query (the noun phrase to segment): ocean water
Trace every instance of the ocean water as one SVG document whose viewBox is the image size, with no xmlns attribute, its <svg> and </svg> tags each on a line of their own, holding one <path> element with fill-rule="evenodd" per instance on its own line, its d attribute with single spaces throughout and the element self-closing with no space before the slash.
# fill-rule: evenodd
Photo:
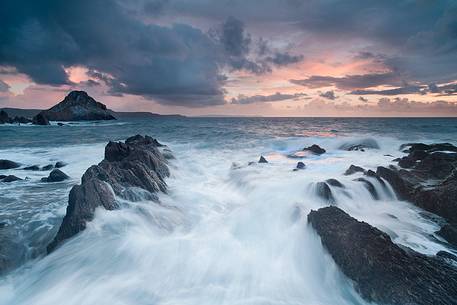
<svg viewBox="0 0 457 305">
<path fill-rule="evenodd" d="M 318 235 L 307 225 L 306 216 L 311 210 L 329 205 L 315 194 L 315 183 L 334 177 L 345 185 L 344 189 L 331 188 L 338 206 L 357 219 L 365 221 L 389 234 L 394 242 L 428 255 L 441 251 L 453 251 L 433 233 L 438 230 L 442 221 L 397 198 L 390 188 L 384 188 L 373 179 L 379 198 L 375 200 L 361 183 L 353 180 L 360 175 L 343 176 L 344 171 L 352 164 L 375 170 L 378 165 L 389 166 L 394 158 L 402 156 L 399 145 L 409 142 L 450 142 L 457 145 L 457 119 L 375 119 L 309 118 L 159 118 L 151 120 L 134 119 L 105 122 L 76 123 L 65 126 L 22 126 L 0 125 L 0 159 L 9 159 L 25 165 L 48 165 L 60 160 L 69 164 L 61 169 L 71 177 L 69 181 L 47 184 L 39 181 L 50 172 L 34 172 L 21 169 L 0 170 L 0 174 L 12 174 L 28 180 L 11 183 L 0 183 L 0 252 L 12 254 L 14 268 L 0 276 L 0 304 L 71 304 L 77 305 L 108 304 L 112 305 L 171 304 L 189 305 L 240 304 L 365 304 L 322 246 Z M 44 255 L 46 246 L 57 231 L 65 211 L 70 188 L 78 183 L 85 170 L 103 159 L 104 147 L 109 140 L 122 140 L 134 134 L 149 134 L 170 147 L 176 159 L 170 161 L 171 177 L 167 180 L 168 194 L 160 194 L 160 203 L 148 202 L 125 203 L 125 207 L 115 211 L 97 210 L 96 216 L 87 229 L 64 244 L 50 255 Z M 296 151 L 316 143 L 328 151 L 321 156 L 309 155 L 300 160 L 287 157 Z M 342 145 L 368 141 L 376 141 L 380 148 L 350 152 L 339 149 Z M 262 154 L 270 163 L 247 166 L 249 162 L 258 160 Z M 293 171 L 298 160 L 306 163 L 306 170 Z"/>
</svg>

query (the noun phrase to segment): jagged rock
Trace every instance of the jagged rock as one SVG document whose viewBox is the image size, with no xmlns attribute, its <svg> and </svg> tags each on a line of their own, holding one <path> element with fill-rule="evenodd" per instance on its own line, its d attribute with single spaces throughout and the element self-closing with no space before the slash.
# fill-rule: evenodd
<svg viewBox="0 0 457 305">
<path fill-rule="evenodd" d="M 368 301 L 382 304 L 401 305 L 409 304 L 420 305 L 439 304 L 446 305 L 457 304 L 457 269 L 451 264 L 440 258 L 429 257 L 393 243 L 387 234 L 364 222 L 360 222 L 335 206 L 330 206 L 308 213 L 308 221 L 320 236 L 322 243 L 344 274 L 354 282 L 356 290 Z"/>
<path fill-rule="evenodd" d="M 450 243 L 456 247 L 457 247 L 457 228 L 449 224 L 445 224 L 440 230 L 435 233 L 440 236 Z"/>
<path fill-rule="evenodd" d="M 352 165 L 345 171 L 344 175 L 351 175 L 355 173 L 360 172 L 364 173 L 365 171 L 366 170 L 361 167 L 353 165 Z"/>
<path fill-rule="evenodd" d="M 0 180 L 7 177 L 6 175 L 0 174 Z"/>
<path fill-rule="evenodd" d="M 13 161 L 2 159 L 0 159 L 0 169 L 12 169 L 20 167 L 20 164 Z"/>
<path fill-rule="evenodd" d="M 49 120 L 47 117 L 44 113 L 40 112 L 35 116 L 33 117 L 32 122 L 35 125 L 50 125 Z"/>
<path fill-rule="evenodd" d="M 373 198 L 373 199 L 378 200 L 379 200 L 379 195 L 374 186 L 370 181 L 364 178 L 357 178 L 359 179 L 355 179 L 355 181 L 358 181 L 363 183 L 365 187 L 369 192 Z"/>
<path fill-rule="evenodd" d="M 37 165 L 31 165 L 33 166 L 28 166 L 23 168 L 23 170 L 37 171 L 40 170 L 39 166 Z"/>
<path fill-rule="evenodd" d="M 47 178 L 42 178 L 41 181 L 44 182 L 60 182 L 69 179 L 70 177 L 60 170 L 59 169 L 55 169 L 53 170 L 52 170 Z"/>
<path fill-rule="evenodd" d="M 296 166 L 296 169 L 305 169 L 306 167 L 305 163 L 301 162 L 298 162 Z"/>
<path fill-rule="evenodd" d="M 0 181 L 5 182 L 9 182 L 7 183 L 12 182 L 22 180 L 24 179 L 19 178 L 16 176 L 12 175 L 9 175 L 5 177 Z"/>
<path fill-rule="evenodd" d="M 11 123 L 11 119 L 9 117 L 8 113 L 6 111 L 2 110 L 0 112 L 0 124 L 2 124 Z"/>
<path fill-rule="evenodd" d="M 403 200 L 407 200 L 411 198 L 412 185 L 406 181 L 402 178 L 400 176 L 397 171 L 383 167 L 378 167 L 376 173 L 380 177 L 386 180 L 392 187 L 395 191 L 399 199 Z"/>
<path fill-rule="evenodd" d="M 315 186 L 316 194 L 321 198 L 327 203 L 331 204 L 335 204 L 335 199 L 331 190 L 327 183 L 323 182 L 317 182 Z"/>
<path fill-rule="evenodd" d="M 367 139 L 363 139 L 355 141 L 351 141 L 343 144 L 338 148 L 342 150 L 353 151 L 365 151 L 365 149 L 378 149 L 380 148 L 378 143 L 374 139 L 368 138 Z"/>
<path fill-rule="evenodd" d="M 331 178 L 332 179 L 327 179 L 325 182 L 330 185 L 333 186 L 341 188 L 344 188 L 344 185 L 339 181 L 337 179 Z"/>
<path fill-rule="evenodd" d="M 68 164 L 62 161 L 59 161 L 55 163 L 54 167 L 57 168 L 61 168 L 67 165 Z"/>
<path fill-rule="evenodd" d="M 258 163 L 268 163 L 268 161 L 262 156 L 260 156 Z"/>
<path fill-rule="evenodd" d="M 44 116 L 51 121 L 70 121 L 93 120 L 113 120 L 115 118 L 104 104 L 96 101 L 85 92 L 83 91 L 72 91 L 67 95 L 63 101 L 47 110 L 41 112 L 36 116 L 40 115 Z"/>
<path fill-rule="evenodd" d="M 312 144 L 314 145 L 304 148 L 303 147 L 303 151 L 309 151 L 313 153 L 314 154 L 320 155 L 326 152 L 326 150 L 315 144 Z"/>
<path fill-rule="evenodd" d="M 169 170 L 165 159 L 157 147 L 158 142 L 150 137 L 135 136 L 126 140 L 125 143 L 119 142 L 109 142 L 105 148 L 105 158 L 98 165 L 94 165 L 87 169 L 81 180 L 81 185 L 76 185 L 71 190 L 66 214 L 57 235 L 48 247 L 49 253 L 64 240 L 73 236 L 85 228 L 86 222 L 92 220 L 96 207 L 103 207 L 108 210 L 118 209 L 119 205 L 116 201 L 115 196 L 128 200 L 146 198 L 145 194 L 150 194 L 149 199 L 157 200 L 156 192 L 166 192 L 166 184 L 164 179 L 169 176 Z M 132 196 L 137 190 L 141 190 L 141 196 Z"/>
<path fill-rule="evenodd" d="M 414 151 L 425 151 L 429 152 L 444 151 L 457 152 L 457 147 L 449 143 L 437 143 L 433 144 L 415 143 L 406 143 L 408 144 L 403 144 L 400 146 L 400 150 L 403 150 L 408 147 L 410 148 L 405 151 L 410 153 Z"/>
<path fill-rule="evenodd" d="M 50 164 L 47 165 L 42 167 L 41 169 L 42 171 L 46 171 L 50 170 L 54 168 L 54 165 Z"/>
</svg>

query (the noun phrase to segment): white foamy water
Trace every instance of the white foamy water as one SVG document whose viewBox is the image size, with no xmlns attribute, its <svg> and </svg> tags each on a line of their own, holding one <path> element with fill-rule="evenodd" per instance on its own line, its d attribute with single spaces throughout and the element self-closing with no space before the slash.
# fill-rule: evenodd
<svg viewBox="0 0 457 305">
<path fill-rule="evenodd" d="M 98 210 L 95 218 L 85 231 L 70 240 L 50 255 L 33 260 L 0 280 L 0 304 L 62 304 L 77 305 L 108 304 L 112 305 L 163 304 L 197 305 L 232 304 L 254 305 L 261 304 L 365 304 L 352 287 L 351 283 L 339 270 L 322 246 L 318 235 L 307 225 L 306 216 L 310 211 L 328 204 L 316 196 L 313 186 L 318 182 L 334 177 L 345 185 L 344 189 L 332 188 L 337 205 L 356 218 L 367 222 L 388 233 L 394 241 L 426 254 L 449 249 L 431 237 L 440 226 L 428 218 L 424 218 L 419 210 L 406 202 L 398 201 L 390 189 L 382 187 L 375 179 L 371 180 L 379 195 L 379 200 L 375 200 L 361 182 L 354 181 L 359 175 L 344 176 L 343 172 L 352 164 L 370 169 L 389 164 L 393 158 L 401 155 L 398 149 L 401 142 L 389 138 L 379 139 L 381 149 L 362 152 L 348 152 L 337 149 L 349 139 L 326 138 L 285 138 L 263 142 L 248 148 L 230 149 L 204 146 L 197 144 L 169 144 L 177 159 L 171 162 L 172 177 L 168 179 L 169 193 L 160 195 L 161 204 L 151 202 L 127 203 L 124 209 L 113 211 Z M 103 144 L 89 147 L 76 148 L 72 155 L 74 167 L 65 168 L 74 180 L 84 171 L 83 166 L 99 162 L 103 153 Z M 328 150 L 326 154 L 297 160 L 285 157 L 295 150 L 316 143 Z M 247 165 L 251 161 L 257 161 L 260 155 L 264 155 L 270 163 Z M 298 161 L 304 161 L 306 170 L 292 171 Z M 33 158 L 30 152 L 24 151 L 21 160 Z M 86 150 L 89 158 L 82 160 Z M 16 195 L 21 193 L 17 185 Z"/>
</svg>

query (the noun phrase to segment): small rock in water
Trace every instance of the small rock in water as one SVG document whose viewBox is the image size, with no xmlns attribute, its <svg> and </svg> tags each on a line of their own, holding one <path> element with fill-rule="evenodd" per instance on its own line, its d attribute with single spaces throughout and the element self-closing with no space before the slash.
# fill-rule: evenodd
<svg viewBox="0 0 457 305">
<path fill-rule="evenodd" d="M 371 182 L 364 178 L 359 178 L 354 181 L 358 181 L 363 182 L 366 188 L 370 193 L 375 200 L 379 200 L 379 195 L 374 186 Z"/>
<path fill-rule="evenodd" d="M 259 163 L 268 163 L 268 161 L 262 156 L 260 156 L 260 158 L 258 162 Z"/>
<path fill-rule="evenodd" d="M 58 122 L 57 125 L 60 126 L 64 126 L 66 125 L 60 122 Z"/>
<path fill-rule="evenodd" d="M 316 185 L 316 194 L 330 204 L 334 204 L 335 202 L 335 200 L 332 192 L 330 188 L 327 183 L 323 182 L 318 182 Z"/>
<path fill-rule="evenodd" d="M 2 182 L 12 182 L 22 180 L 24 180 L 13 175 L 9 175 L 5 177 L 2 180 Z"/>
<path fill-rule="evenodd" d="M 306 165 L 302 162 L 298 162 L 296 166 L 296 169 L 305 169 L 306 167 Z"/>
<path fill-rule="evenodd" d="M 358 172 L 362 172 L 362 173 L 366 171 L 361 167 L 353 165 L 352 165 L 345 171 L 344 175 L 351 175 Z"/>
<path fill-rule="evenodd" d="M 302 150 L 307 151 L 309 151 L 315 154 L 320 155 L 326 152 L 326 150 L 315 144 L 314 144 L 311 146 L 307 147 Z"/>
<path fill-rule="evenodd" d="M 54 167 L 57 168 L 61 168 L 67 165 L 68 164 L 62 161 L 59 161 L 55 163 Z"/>
<path fill-rule="evenodd" d="M 23 168 L 23 170 L 38 171 L 40 169 L 38 165 L 31 165 L 33 166 L 28 166 Z"/>
<path fill-rule="evenodd" d="M 344 188 L 344 185 L 339 181 L 333 178 L 329 179 L 328 178 L 325 182 L 330 185 L 333 186 L 337 187 Z"/>
<path fill-rule="evenodd" d="M 44 182 L 60 182 L 70 178 L 70 177 L 58 169 L 53 169 L 47 178 L 42 178 L 41 181 Z"/>
<path fill-rule="evenodd" d="M 20 164 L 13 161 L 2 159 L 0 159 L 0 169 L 10 169 L 17 168 L 21 165 Z"/>
<path fill-rule="evenodd" d="M 50 165 L 43 166 L 41 170 L 43 171 L 47 171 L 52 169 L 54 166 L 52 164 L 48 164 Z"/>
</svg>

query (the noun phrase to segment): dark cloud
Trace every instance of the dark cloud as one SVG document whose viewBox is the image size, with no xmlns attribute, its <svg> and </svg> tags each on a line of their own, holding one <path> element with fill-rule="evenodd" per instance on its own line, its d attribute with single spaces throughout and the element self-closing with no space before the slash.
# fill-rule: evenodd
<svg viewBox="0 0 457 305">
<path fill-rule="evenodd" d="M 232 104 L 249 104 L 263 102 L 275 102 L 280 101 L 297 99 L 305 97 L 307 94 L 303 93 L 289 94 L 285 94 L 277 92 L 277 93 L 270 95 L 258 95 L 250 96 L 240 95 L 236 98 L 232 98 L 231 101 Z"/>
<path fill-rule="evenodd" d="M 323 92 L 319 94 L 319 96 L 327 99 L 334 100 L 338 98 L 335 94 L 333 90 L 331 90 L 329 91 Z"/>
<path fill-rule="evenodd" d="M 412 86 L 408 86 L 390 89 L 382 90 L 357 90 L 350 92 L 350 94 L 359 95 L 392 95 L 413 94 L 425 94 L 425 93 L 424 89 L 428 87 L 426 86 L 418 86 L 410 85 Z"/>
<path fill-rule="evenodd" d="M 284 53 L 277 52 L 272 56 L 268 56 L 266 59 L 267 61 L 272 63 L 278 66 L 283 66 L 296 63 L 302 61 L 304 57 L 303 55 L 292 55 L 286 52 Z"/>
<path fill-rule="evenodd" d="M 363 102 L 366 103 L 368 102 L 368 99 L 364 97 L 360 96 L 359 96 L 358 100 Z"/>
<path fill-rule="evenodd" d="M 386 73 L 378 73 L 358 75 L 349 75 L 342 77 L 335 77 L 314 75 L 305 79 L 298 80 L 294 79 L 290 80 L 291 83 L 314 89 L 318 88 L 334 86 L 335 87 L 342 90 L 351 90 L 367 88 L 383 85 L 394 86 L 403 84 L 403 82 L 398 74 L 391 72 Z"/>
<path fill-rule="evenodd" d="M 14 66 L 18 72 L 25 73 L 39 84 L 61 85 L 70 83 L 64 68 L 75 65 L 85 66 L 94 71 L 100 71 L 98 80 L 106 82 L 112 94 L 133 94 L 155 99 L 164 104 L 195 106 L 224 104 L 220 67 L 224 63 L 218 47 L 212 39 L 200 30 L 188 25 L 175 25 L 167 27 L 151 24 L 146 24 L 124 12 L 117 2 L 105 0 L 60 1 L 47 1 L 46 5 L 33 1 L 13 1 L 5 0 L 0 3 L 0 17 L 3 26 L 0 38 L 0 66 Z"/>
</svg>

